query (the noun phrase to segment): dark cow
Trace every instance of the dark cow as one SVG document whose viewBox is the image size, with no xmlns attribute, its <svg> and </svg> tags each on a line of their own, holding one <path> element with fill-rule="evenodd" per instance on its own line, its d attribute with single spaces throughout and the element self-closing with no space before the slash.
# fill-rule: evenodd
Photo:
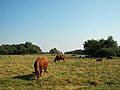
<svg viewBox="0 0 120 90">
<path fill-rule="evenodd" d="M 107 58 L 106 56 L 106 61 L 108 59 L 112 59 L 112 56 L 108 56 Z"/>
<path fill-rule="evenodd" d="M 46 74 L 46 72 L 48 65 L 48 59 L 45 57 L 41 58 L 37 58 L 37 59 L 34 64 L 35 73 L 37 76 L 38 81 L 39 80 L 42 72 L 42 68 L 44 70 L 44 74 Z"/>
<path fill-rule="evenodd" d="M 54 60 L 54 62 L 62 60 L 65 61 L 64 58 L 65 60 L 65 55 L 63 54 L 59 55 L 57 55 Z"/>
<path fill-rule="evenodd" d="M 95 61 L 102 61 L 102 59 L 100 58 Z"/>
</svg>

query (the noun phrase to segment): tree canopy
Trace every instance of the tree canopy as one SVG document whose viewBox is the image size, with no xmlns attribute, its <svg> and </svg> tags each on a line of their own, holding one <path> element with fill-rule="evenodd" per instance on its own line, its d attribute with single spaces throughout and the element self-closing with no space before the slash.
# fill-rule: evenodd
<svg viewBox="0 0 120 90">
<path fill-rule="evenodd" d="M 6 44 L 8 45 L 1 45 L 0 48 L 0 54 L 41 54 L 42 52 L 42 51 L 37 45 L 33 45 L 31 42 L 27 42 L 24 44 L 20 44 L 14 45 L 16 44 L 10 45 Z"/>
<path fill-rule="evenodd" d="M 55 48 L 54 48 L 50 50 L 49 53 L 50 54 L 55 55 L 56 54 L 60 54 L 61 52 Z"/>
<path fill-rule="evenodd" d="M 103 57 L 112 56 L 116 55 L 116 51 L 118 50 L 117 41 L 114 41 L 112 36 L 109 36 L 107 40 L 103 39 L 97 40 L 91 39 L 93 40 L 88 40 L 84 42 L 84 53 L 93 57 Z"/>
</svg>

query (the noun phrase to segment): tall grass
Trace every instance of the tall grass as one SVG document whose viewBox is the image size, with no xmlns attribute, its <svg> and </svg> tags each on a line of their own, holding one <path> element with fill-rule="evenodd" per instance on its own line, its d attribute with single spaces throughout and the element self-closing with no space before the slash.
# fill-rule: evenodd
<svg viewBox="0 0 120 90">
<path fill-rule="evenodd" d="M 24 55 L 26 56 L 18 55 L 9 55 L 11 56 L 4 55 L 6 56 L 2 55 L 0 57 L 0 89 L 3 90 L 7 90 L 5 89 L 12 90 L 120 90 L 120 60 L 119 58 L 111 60 L 105 60 L 104 58 L 102 62 L 96 62 L 95 59 L 86 58 L 86 59 L 67 57 L 65 62 L 62 61 L 54 63 L 53 61 L 54 57 L 55 56 L 47 55 Z M 43 56 L 47 57 L 49 61 L 48 72 L 46 76 L 42 75 L 43 76 L 39 79 L 41 80 L 31 80 L 29 79 L 33 76 L 32 73 L 34 70 L 34 69 L 33 65 L 37 57 L 43 57 Z"/>
</svg>

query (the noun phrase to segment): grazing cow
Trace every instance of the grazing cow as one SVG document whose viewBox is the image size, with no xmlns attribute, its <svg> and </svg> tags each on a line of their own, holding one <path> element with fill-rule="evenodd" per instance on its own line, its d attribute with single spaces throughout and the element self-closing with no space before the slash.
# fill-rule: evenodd
<svg viewBox="0 0 120 90">
<path fill-rule="evenodd" d="M 102 61 L 102 59 L 100 58 L 95 61 Z"/>
<path fill-rule="evenodd" d="M 55 63 L 57 59 L 57 61 L 63 60 L 64 61 L 65 61 L 64 58 L 65 60 L 65 55 L 63 54 L 59 55 L 57 55 L 54 60 Z"/>
<path fill-rule="evenodd" d="M 107 58 L 106 56 L 106 61 L 108 59 L 112 59 L 112 56 L 108 56 Z"/>
<path fill-rule="evenodd" d="M 48 59 L 45 57 L 41 58 L 37 58 L 37 59 L 34 64 L 35 73 L 37 76 L 38 81 L 39 80 L 42 72 L 42 68 L 44 70 L 44 74 L 46 74 L 46 72 L 48 65 Z"/>
</svg>

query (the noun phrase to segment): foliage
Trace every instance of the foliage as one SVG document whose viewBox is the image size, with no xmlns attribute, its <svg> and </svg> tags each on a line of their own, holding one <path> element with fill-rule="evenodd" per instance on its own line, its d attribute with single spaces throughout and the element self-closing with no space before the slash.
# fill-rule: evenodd
<svg viewBox="0 0 120 90">
<path fill-rule="evenodd" d="M 115 56 L 115 51 L 111 48 L 103 48 L 101 49 L 97 51 L 96 51 L 95 55 L 101 57 L 102 59 L 102 57 Z"/>
<path fill-rule="evenodd" d="M 90 55 L 95 56 L 95 52 L 100 49 L 99 41 L 97 40 L 92 40 L 94 39 L 86 41 L 85 40 L 84 48 L 84 50 L 85 48 L 84 53 Z"/>
<path fill-rule="evenodd" d="M 65 54 L 83 54 L 83 50 L 82 49 L 78 49 L 80 50 L 77 50 L 65 52 Z"/>
<path fill-rule="evenodd" d="M 94 57 L 101 57 L 112 56 L 116 55 L 116 51 L 118 50 L 117 42 L 113 40 L 112 36 L 109 36 L 107 40 L 102 39 L 98 40 L 93 40 L 95 39 L 85 41 L 84 46 L 84 53 L 90 55 Z"/>
<path fill-rule="evenodd" d="M 54 48 L 50 50 L 49 53 L 50 54 L 55 55 L 56 54 L 60 54 L 60 50 L 59 52 L 56 48 Z"/>
<path fill-rule="evenodd" d="M 26 42 L 25 44 L 21 44 L 13 45 L 15 44 L 11 45 L 4 45 L 0 46 L 0 54 L 38 54 L 42 53 L 41 49 L 37 46 L 32 44 L 31 42 Z"/>
<path fill-rule="evenodd" d="M 72 58 L 68 56 L 67 57 L 65 62 L 62 61 L 54 63 L 53 60 L 54 60 L 54 56 L 49 55 L 45 54 L 46 55 L 24 55 L 26 56 L 20 55 L 0 55 L 0 74 L 0 89 L 3 90 L 120 90 L 120 58 L 112 59 L 114 60 L 109 60 L 103 59 L 103 61 L 101 62 L 96 62 L 96 59 L 86 58 L 87 59 L 79 58 Z M 30 80 L 31 76 L 32 78 L 32 73 L 34 70 L 34 64 L 35 60 L 40 56 L 41 57 L 47 57 L 49 61 L 48 70 L 47 69 L 48 72 L 45 77 L 43 72 L 41 79 L 40 77 L 40 81 L 36 80 Z"/>
</svg>

